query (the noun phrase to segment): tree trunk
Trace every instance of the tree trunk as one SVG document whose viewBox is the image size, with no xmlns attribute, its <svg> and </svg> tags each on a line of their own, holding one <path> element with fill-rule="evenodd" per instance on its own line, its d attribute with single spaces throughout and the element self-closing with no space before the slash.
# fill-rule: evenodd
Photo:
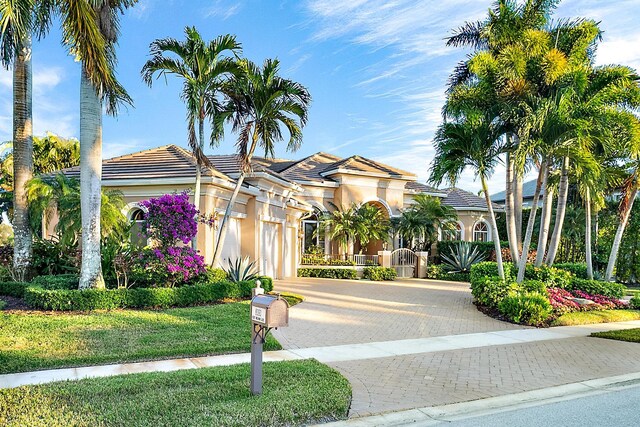
<svg viewBox="0 0 640 427">
<path fill-rule="evenodd" d="M 613 281 L 613 271 L 615 267 L 624 231 L 628 223 L 632 210 L 634 202 L 638 192 L 636 187 L 632 192 L 626 209 L 621 216 L 620 220 L 612 246 L 611 252 L 609 258 L 605 275 L 605 280 L 609 281 Z"/>
<path fill-rule="evenodd" d="M 228 219 L 230 216 L 233 208 L 235 204 L 236 199 L 245 177 L 245 173 L 243 171 L 238 178 L 234 190 L 230 199 L 227 205 L 222 221 L 219 235 L 218 236 L 214 253 L 214 257 L 211 264 L 212 267 L 220 266 L 220 260 L 222 248 L 225 240 L 229 224 Z"/>
<path fill-rule="evenodd" d="M 540 267 L 543 263 L 547 245 L 552 214 L 553 200 L 553 189 L 548 184 L 549 173 L 551 165 L 549 165 L 545 173 L 544 180 L 544 185 L 543 206 L 541 215 L 541 219 L 535 266 Z"/>
<path fill-rule="evenodd" d="M 517 236 L 514 206 L 513 183 L 513 165 L 511 161 L 511 154 L 507 152 L 506 155 L 506 168 L 505 191 L 505 210 L 507 230 L 507 236 L 511 255 L 513 262 L 517 263 L 519 259 L 519 249 L 517 243 Z"/>
<path fill-rule="evenodd" d="M 196 171 L 194 191 L 194 205 L 196 210 L 199 210 L 201 194 L 201 168 L 199 163 L 196 159 Z M 198 143 L 201 151 L 203 150 L 204 146 L 204 119 L 201 117 L 198 124 L 199 128 L 199 139 Z M 191 241 L 193 250 L 197 250 L 197 243 L 198 237 L 196 233 Z"/>
<path fill-rule="evenodd" d="M 531 208 L 524 240 L 522 253 L 519 261 L 517 279 L 517 283 L 522 283 L 524 276 L 528 255 L 528 253 L 531 242 L 537 211 L 539 197 L 545 172 L 547 168 L 546 160 L 541 163 Z"/>
<path fill-rule="evenodd" d="M 32 258 L 32 233 L 29 222 L 27 201 L 25 185 L 33 176 L 33 141 L 32 118 L 32 77 L 31 54 L 31 41 L 28 37 L 23 43 L 22 48 L 14 60 L 13 81 L 13 149 L 14 191 L 13 197 L 14 211 L 13 219 L 14 243 L 14 254 L 13 258 L 14 280 L 23 281 L 27 278 Z"/>
<path fill-rule="evenodd" d="M 545 259 L 545 263 L 550 266 L 554 263 L 561 237 L 567 201 L 568 189 L 569 157 L 564 157 L 562 165 L 558 196 L 554 229 L 549 246 L 549 248 Z"/>
<path fill-rule="evenodd" d="M 492 231 L 492 238 L 494 242 L 494 249 L 496 253 L 496 260 L 499 276 L 503 281 L 505 277 L 504 272 L 500 242 L 496 221 L 495 215 L 492 204 L 490 198 L 485 176 L 483 175 L 480 176 L 486 203 L 489 211 L 490 217 L 490 224 Z"/>
<path fill-rule="evenodd" d="M 79 289 L 94 288 L 105 288 L 101 265 L 101 231 L 100 227 L 101 209 L 102 141 L 102 101 L 83 68 L 81 79 L 80 101 L 80 179 L 82 238 L 82 252 L 81 273 L 79 285 Z"/>
<path fill-rule="evenodd" d="M 516 233 L 516 244 L 519 252 L 522 253 L 522 228 L 523 200 L 523 179 L 522 175 L 518 171 L 514 169 L 513 198 L 514 196 L 514 210 Z"/>
<path fill-rule="evenodd" d="M 589 279 L 593 280 L 593 267 L 592 252 L 591 235 L 592 231 L 591 218 L 591 203 L 590 192 L 587 188 L 585 196 L 585 215 L 586 219 L 585 230 L 585 248 L 586 258 L 587 274 Z"/>
</svg>

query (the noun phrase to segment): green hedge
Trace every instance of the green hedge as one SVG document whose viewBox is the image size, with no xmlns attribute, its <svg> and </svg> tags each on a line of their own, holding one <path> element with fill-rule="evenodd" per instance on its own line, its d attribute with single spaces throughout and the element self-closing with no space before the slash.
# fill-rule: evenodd
<svg viewBox="0 0 640 427">
<path fill-rule="evenodd" d="M 23 298 L 25 289 L 30 285 L 28 283 L 16 282 L 0 282 L 0 296 L 9 296 L 19 298 Z"/>
<path fill-rule="evenodd" d="M 470 273 L 458 272 L 448 272 L 444 269 L 436 278 L 439 280 L 453 281 L 458 282 L 470 282 Z"/>
<path fill-rule="evenodd" d="M 485 277 L 499 277 L 498 273 L 497 262 L 486 261 L 474 264 L 471 268 L 470 279 L 471 283 L 479 280 Z M 517 272 L 514 265 L 510 263 L 504 263 L 503 266 L 504 271 L 506 280 L 510 280 L 515 279 L 515 275 Z"/>
<path fill-rule="evenodd" d="M 574 278 L 573 273 L 558 268 L 545 266 L 537 267 L 531 264 L 527 264 L 525 268 L 525 279 L 538 280 L 544 282 L 547 287 L 553 287 L 566 288 Z M 517 274 L 517 269 L 515 269 L 515 270 Z"/>
<path fill-rule="evenodd" d="M 62 311 L 82 311 L 104 309 L 129 308 L 160 308 L 189 306 L 216 302 L 228 298 L 234 299 L 251 296 L 251 290 L 255 285 L 255 281 L 249 281 L 234 283 L 227 281 L 223 282 L 193 285 L 187 285 L 180 287 L 168 288 L 94 289 L 79 290 L 49 289 L 33 286 L 27 288 L 24 293 L 25 302 L 31 307 L 36 309 Z M 271 278 L 261 276 L 261 285 L 268 293 L 274 288 Z"/>
<path fill-rule="evenodd" d="M 79 276 L 72 274 L 62 274 L 58 275 L 43 275 L 35 277 L 31 282 L 32 285 L 46 289 L 62 289 L 71 290 L 78 289 L 79 285 Z"/>
<path fill-rule="evenodd" d="M 511 321 L 516 323 L 537 326 L 545 323 L 552 313 L 553 309 L 546 294 L 535 292 L 510 293 L 502 299 L 498 304 L 498 308 L 501 314 Z"/>
<path fill-rule="evenodd" d="M 586 264 L 582 263 L 558 263 L 553 265 L 553 267 L 563 270 L 571 272 L 575 277 L 582 279 L 588 279 L 587 270 Z"/>
<path fill-rule="evenodd" d="M 311 265 L 344 266 L 354 266 L 356 265 L 355 261 L 351 260 L 335 259 L 327 259 L 323 256 L 319 255 L 302 255 L 301 265 Z"/>
<path fill-rule="evenodd" d="M 613 298 L 620 298 L 625 294 L 626 288 L 625 286 L 619 283 L 585 279 L 573 278 L 569 284 L 564 288 L 568 290 L 580 290 L 592 295 L 601 295 Z"/>
<path fill-rule="evenodd" d="M 640 310 L 640 294 L 636 294 L 630 301 L 630 308 Z"/>
<path fill-rule="evenodd" d="M 394 280 L 397 276 L 396 270 L 392 268 L 380 267 L 366 267 L 363 271 L 363 279 L 366 279 L 374 281 L 390 281 Z"/>
<path fill-rule="evenodd" d="M 496 276 L 486 276 L 471 281 L 471 288 L 472 294 L 477 302 L 481 305 L 496 308 L 502 300 L 510 294 L 519 291 L 520 287 L 513 281 L 505 281 L 500 279 Z"/>
<path fill-rule="evenodd" d="M 319 278 L 342 279 L 357 279 L 357 273 L 356 269 L 348 268 L 299 268 L 297 274 L 298 272 L 298 277 L 312 277 Z"/>
</svg>

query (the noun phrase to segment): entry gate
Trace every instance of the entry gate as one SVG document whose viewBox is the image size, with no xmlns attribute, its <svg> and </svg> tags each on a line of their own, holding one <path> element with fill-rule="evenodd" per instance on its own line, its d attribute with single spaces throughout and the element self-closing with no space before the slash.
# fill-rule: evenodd
<svg viewBox="0 0 640 427">
<path fill-rule="evenodd" d="M 415 277 L 416 266 L 417 262 L 417 258 L 416 254 L 411 250 L 406 248 L 402 248 L 396 250 L 392 252 L 391 257 L 391 267 L 395 269 L 398 277 L 402 278 Z"/>
</svg>

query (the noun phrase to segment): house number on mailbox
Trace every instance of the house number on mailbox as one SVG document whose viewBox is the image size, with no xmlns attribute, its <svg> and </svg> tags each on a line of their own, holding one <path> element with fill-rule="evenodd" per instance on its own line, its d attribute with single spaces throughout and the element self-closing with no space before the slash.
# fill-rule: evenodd
<svg viewBox="0 0 640 427">
<path fill-rule="evenodd" d="M 264 309 L 260 307 L 252 306 L 252 318 L 251 316 L 252 321 L 260 323 L 265 323 L 266 321 L 266 317 L 265 315 L 266 313 Z"/>
</svg>

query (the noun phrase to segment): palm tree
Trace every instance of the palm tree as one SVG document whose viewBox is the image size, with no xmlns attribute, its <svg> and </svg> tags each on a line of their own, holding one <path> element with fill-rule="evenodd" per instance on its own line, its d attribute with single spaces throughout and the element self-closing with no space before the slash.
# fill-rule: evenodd
<svg viewBox="0 0 640 427">
<path fill-rule="evenodd" d="M 378 240 L 387 240 L 390 228 L 390 222 L 385 216 L 379 208 L 373 205 L 365 203 L 356 209 L 355 223 L 354 225 L 355 239 L 360 243 L 360 250 L 371 242 Z"/>
<path fill-rule="evenodd" d="M 333 206 L 333 211 L 324 215 L 321 219 L 322 228 L 329 230 L 328 237 L 337 243 L 346 255 L 353 251 L 353 246 L 356 240 L 357 235 L 358 209 L 356 204 L 349 207 L 343 207 Z"/>
<path fill-rule="evenodd" d="M 417 194 L 413 199 L 415 203 L 409 208 L 403 212 L 399 220 L 398 228 L 398 232 L 406 242 L 415 242 L 415 250 L 428 250 L 433 242 L 437 240 L 437 234 L 439 229 L 445 232 L 453 229 L 453 225 L 457 217 L 454 209 L 441 203 L 439 198 L 422 194 Z"/>
<path fill-rule="evenodd" d="M 185 27 L 186 41 L 179 41 L 172 38 L 159 39 L 152 42 L 150 46 L 151 58 L 144 65 L 141 72 L 144 81 L 151 87 L 154 74 L 159 78 L 168 74 L 176 75 L 184 80 L 181 96 L 187 107 L 187 121 L 189 145 L 196 159 L 196 170 L 194 200 L 195 207 L 199 210 L 201 187 L 201 167 L 208 165 L 208 158 L 204 155 L 205 121 L 208 117 L 211 122 L 220 109 L 220 102 L 218 98 L 224 80 L 238 72 L 237 62 L 228 54 L 237 55 L 241 50 L 241 46 L 231 34 L 220 36 L 206 44 L 195 27 Z M 211 145 L 217 144 L 218 134 L 211 132 Z M 197 235 L 193 240 L 193 247 L 197 248 Z M 173 54 L 176 58 L 166 55 Z M 196 136 L 196 122 L 198 131 Z"/>
<path fill-rule="evenodd" d="M 80 183 L 77 179 L 68 177 L 61 173 L 54 175 L 47 175 L 34 178 L 26 185 L 31 220 L 34 232 L 39 228 L 46 228 L 46 224 L 52 214 L 56 212 L 58 216 L 58 221 L 55 228 L 59 242 L 67 247 L 73 247 L 77 245 L 78 239 L 81 234 Z M 101 232 L 103 238 L 114 233 L 118 235 L 122 235 L 127 224 L 126 218 L 122 213 L 125 203 L 123 194 L 117 190 L 103 190 L 101 194 Z"/>
<path fill-rule="evenodd" d="M 503 132 L 500 122 L 495 119 L 495 115 L 470 110 L 465 117 L 453 122 L 445 122 L 439 126 L 434 141 L 436 153 L 432 165 L 432 171 L 429 180 L 433 185 L 439 185 L 445 180 L 454 185 L 467 167 L 472 168 L 480 179 L 490 217 L 490 223 L 494 245 L 499 276 L 501 280 L 505 278 L 501 252 L 500 241 L 495 215 L 489 194 L 487 179 L 493 171 L 499 160 L 499 154 L 503 148 L 497 141 Z"/>
<path fill-rule="evenodd" d="M 68 2 L 72 3 L 86 3 L 87 8 L 82 12 L 87 16 L 92 18 L 99 31 L 95 36 L 97 44 L 102 44 L 105 62 L 100 61 L 97 67 L 88 50 L 77 50 L 82 62 L 80 97 L 80 144 L 81 170 L 80 174 L 82 225 L 82 259 L 79 289 L 105 287 L 101 264 L 101 187 L 102 165 L 102 102 L 106 101 L 108 114 L 116 115 L 120 103 L 132 104 L 132 100 L 116 79 L 114 70 L 116 65 L 115 46 L 119 31 L 118 13 L 123 14 L 126 9 L 133 6 L 138 0 L 99 0 L 95 1 Z M 79 34 L 86 37 L 81 28 L 76 28 Z"/>
<path fill-rule="evenodd" d="M 287 144 L 288 151 L 296 151 L 302 143 L 302 128 L 306 125 L 308 110 L 311 100 L 308 90 L 299 83 L 279 77 L 279 60 L 266 59 L 262 68 L 247 60 L 240 61 L 241 74 L 230 82 L 223 89 L 228 101 L 222 112 L 215 117 L 214 131 L 221 135 L 224 122 L 231 122 L 233 132 L 239 133 L 236 145 L 241 168 L 240 174 L 236 181 L 236 185 L 228 204 L 221 225 L 212 265 L 218 265 L 228 226 L 228 220 L 245 177 L 251 170 L 251 163 L 255 150 L 260 146 L 268 157 L 274 157 L 275 143 L 284 139 L 281 126 L 285 127 L 290 135 Z"/>
</svg>

